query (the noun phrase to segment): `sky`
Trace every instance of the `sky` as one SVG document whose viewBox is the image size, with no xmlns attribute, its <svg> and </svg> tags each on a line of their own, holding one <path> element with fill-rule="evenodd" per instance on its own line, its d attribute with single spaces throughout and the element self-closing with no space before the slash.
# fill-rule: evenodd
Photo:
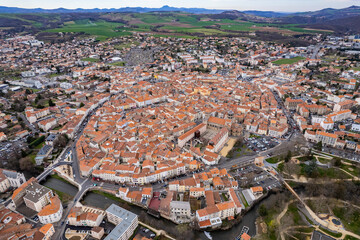
<svg viewBox="0 0 360 240">
<path fill-rule="evenodd" d="M 74 0 L 11 0 L 0 0 L 0 6 L 28 8 L 39 8 L 52 9 L 61 7 L 70 9 L 81 8 L 91 9 L 92 8 L 110 8 L 133 7 L 160 7 L 164 5 L 168 5 L 172 7 L 185 7 L 190 8 L 195 7 L 213 9 L 224 9 L 247 10 L 266 10 L 286 12 L 294 12 L 319 10 L 325 8 L 344 8 L 353 5 L 360 5 L 360 0 Z"/>
</svg>

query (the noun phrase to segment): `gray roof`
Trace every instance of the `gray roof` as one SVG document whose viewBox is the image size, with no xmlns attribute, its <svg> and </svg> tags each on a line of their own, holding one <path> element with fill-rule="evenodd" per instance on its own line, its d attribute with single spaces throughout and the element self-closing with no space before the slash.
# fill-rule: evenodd
<svg viewBox="0 0 360 240">
<path fill-rule="evenodd" d="M 34 182 L 26 188 L 26 195 L 23 197 L 33 202 L 36 202 L 42 197 L 52 191 L 50 189 L 43 186 L 36 182 Z"/>
<path fill-rule="evenodd" d="M 170 203 L 170 208 L 184 209 L 189 210 L 191 209 L 190 204 L 189 202 L 179 201 L 173 201 L 171 202 Z"/>
<path fill-rule="evenodd" d="M 52 150 L 52 146 L 48 145 L 44 145 L 39 151 L 37 155 L 37 156 L 48 155 L 51 150 Z"/>
<path fill-rule="evenodd" d="M 132 223 L 137 217 L 137 215 L 133 213 L 114 204 L 113 204 L 107 208 L 105 212 L 110 213 L 122 219 L 122 220 L 110 233 L 105 239 L 106 240 L 116 240 L 120 238 L 126 231 Z"/>
<path fill-rule="evenodd" d="M 14 179 L 18 178 L 19 174 L 20 173 L 11 170 L 3 169 L 2 171 L 4 175 L 8 178 L 10 178 Z"/>
<path fill-rule="evenodd" d="M 53 134 L 50 134 L 46 139 L 46 141 L 54 141 L 56 139 L 57 135 Z"/>
</svg>

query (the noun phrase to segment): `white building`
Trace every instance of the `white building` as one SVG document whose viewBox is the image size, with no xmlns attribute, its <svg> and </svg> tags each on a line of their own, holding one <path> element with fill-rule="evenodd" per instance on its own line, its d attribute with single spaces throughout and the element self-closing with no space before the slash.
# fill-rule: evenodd
<svg viewBox="0 0 360 240">
<path fill-rule="evenodd" d="M 45 224 L 57 222 L 61 220 L 63 209 L 60 199 L 57 197 L 59 196 L 55 196 L 50 199 L 50 204 L 46 205 L 38 214 L 39 220 L 42 224 Z"/>
<path fill-rule="evenodd" d="M 138 216 L 135 214 L 118 206 L 114 204 L 111 205 L 111 206 L 106 209 L 106 213 L 108 221 L 116 226 L 107 236 L 104 240 L 128 240 L 133 234 L 138 225 Z"/>
</svg>

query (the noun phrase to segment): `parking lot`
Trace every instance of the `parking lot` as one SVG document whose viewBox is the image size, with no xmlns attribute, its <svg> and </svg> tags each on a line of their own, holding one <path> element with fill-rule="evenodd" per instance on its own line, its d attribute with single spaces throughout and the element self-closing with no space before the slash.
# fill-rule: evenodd
<svg viewBox="0 0 360 240">
<path fill-rule="evenodd" d="M 251 137 L 247 139 L 245 139 L 245 142 L 248 148 L 255 152 L 259 152 L 268 150 L 269 149 L 274 147 L 280 143 L 280 140 L 277 139 L 272 137 L 266 136 L 263 137 L 259 136 L 257 137 Z"/>
<path fill-rule="evenodd" d="M 269 190 L 280 187 L 282 186 L 280 182 L 269 174 L 269 173 L 262 169 L 254 165 L 249 166 L 237 169 L 232 175 L 238 180 L 239 184 L 239 186 L 260 186 L 265 190 Z"/>
<path fill-rule="evenodd" d="M 140 226 L 136 232 L 135 235 L 139 234 L 144 237 L 151 239 L 151 238 L 155 238 L 156 234 L 154 232 L 147 228 L 140 225 L 138 226 Z"/>
</svg>

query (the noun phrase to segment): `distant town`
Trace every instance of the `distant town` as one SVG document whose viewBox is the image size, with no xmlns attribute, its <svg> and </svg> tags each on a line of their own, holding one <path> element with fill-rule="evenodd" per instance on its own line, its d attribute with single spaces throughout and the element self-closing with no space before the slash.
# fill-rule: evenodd
<svg viewBox="0 0 360 240">
<path fill-rule="evenodd" d="M 263 239 L 360 239 L 359 181 L 360 175 L 360 35 L 337 36 L 318 33 L 308 36 L 314 44 L 302 47 L 296 47 L 270 41 L 255 40 L 247 37 L 213 37 L 191 38 L 154 36 L 147 33 L 134 32 L 131 36 L 122 36 L 101 41 L 91 36 L 75 38 L 70 41 L 58 43 L 40 40 L 31 34 L 14 34 L 0 39 L 0 185 L 1 194 L 0 215 L 0 239 L 32 239 L 36 240 L 65 239 L 145 240 L 150 239 L 230 239 L 234 240 Z"/>
</svg>

